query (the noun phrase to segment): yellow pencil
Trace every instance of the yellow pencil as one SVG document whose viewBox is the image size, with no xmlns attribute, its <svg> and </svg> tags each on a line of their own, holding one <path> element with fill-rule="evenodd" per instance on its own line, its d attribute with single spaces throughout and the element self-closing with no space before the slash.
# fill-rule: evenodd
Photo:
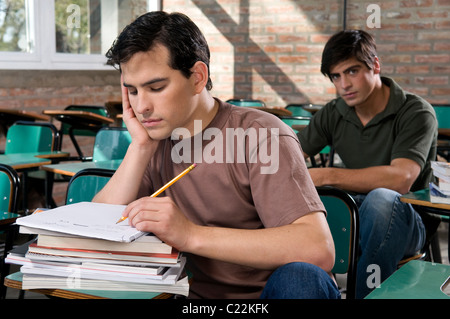
<svg viewBox="0 0 450 319">
<path fill-rule="evenodd" d="M 177 181 L 192 170 L 196 167 L 196 164 L 194 163 L 166 184 L 157 191 L 150 196 L 151 197 L 156 197 L 166 190 L 168 188 Z M 117 224 L 127 219 L 127 217 L 122 217 L 115 223 Z"/>
</svg>

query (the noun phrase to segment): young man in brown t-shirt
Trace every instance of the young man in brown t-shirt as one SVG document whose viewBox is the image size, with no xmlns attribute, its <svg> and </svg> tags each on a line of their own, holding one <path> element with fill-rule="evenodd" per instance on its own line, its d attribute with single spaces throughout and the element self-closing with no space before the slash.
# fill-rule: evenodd
<svg viewBox="0 0 450 319">
<path fill-rule="evenodd" d="M 152 233 L 188 256 L 187 268 L 193 273 L 190 298 L 256 298 L 261 296 L 271 298 L 339 298 L 339 292 L 328 274 L 334 264 L 334 245 L 326 220 L 323 206 L 306 169 L 300 146 L 295 134 L 277 118 L 265 112 L 232 106 L 210 96 L 211 82 L 209 75 L 209 50 L 203 35 L 189 18 L 179 13 L 150 12 L 140 17 L 123 31 L 107 55 L 111 64 L 119 65 L 122 74 L 123 118 L 132 137 L 132 142 L 122 163 L 105 188 L 95 197 L 94 201 L 128 205 L 124 212 L 130 224 L 140 230 Z M 194 170 L 168 189 L 162 196 L 154 198 L 148 196 L 193 163 L 198 164 Z"/>
</svg>

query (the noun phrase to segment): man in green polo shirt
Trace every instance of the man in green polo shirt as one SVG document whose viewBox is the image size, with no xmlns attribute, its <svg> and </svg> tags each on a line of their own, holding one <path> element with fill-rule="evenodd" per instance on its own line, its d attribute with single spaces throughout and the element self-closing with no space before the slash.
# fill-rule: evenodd
<svg viewBox="0 0 450 319">
<path fill-rule="evenodd" d="M 316 186 L 331 185 L 344 189 L 352 194 L 359 207 L 360 227 L 360 253 L 357 271 L 357 298 L 364 298 L 372 289 L 395 271 L 398 263 L 402 258 L 412 255 L 423 247 L 425 240 L 425 229 L 420 216 L 411 205 L 403 203 L 399 200 L 401 194 L 426 187 L 432 176 L 430 161 L 435 159 L 436 153 L 437 123 L 435 114 L 431 105 L 421 98 L 405 91 L 391 79 L 380 76 L 381 68 L 376 52 L 376 46 L 373 37 L 366 32 L 358 30 L 346 30 L 338 33 L 331 37 L 325 46 L 322 58 L 321 72 L 330 78 L 340 97 L 330 102 L 315 114 L 309 126 L 298 134 L 305 157 L 315 155 L 325 146 L 332 145 L 342 160 L 343 167 L 310 168 L 309 172 Z M 373 277 L 378 269 L 380 278 Z"/>
</svg>

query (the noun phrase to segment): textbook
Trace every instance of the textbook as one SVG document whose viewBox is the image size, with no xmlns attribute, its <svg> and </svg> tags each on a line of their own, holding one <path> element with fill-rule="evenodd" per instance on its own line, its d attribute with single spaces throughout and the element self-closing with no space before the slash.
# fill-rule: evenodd
<svg viewBox="0 0 450 319">
<path fill-rule="evenodd" d="M 448 176 L 446 177 L 450 178 L 450 163 L 446 162 L 438 161 L 431 161 L 431 167 L 433 171 L 438 173 L 441 175 Z"/>
<path fill-rule="evenodd" d="M 62 206 L 53 209 L 45 210 L 23 217 L 17 219 L 16 224 L 27 227 L 65 234 L 122 242 L 131 242 L 147 233 L 139 231 L 132 227 L 126 222 L 116 224 L 116 222 L 122 215 L 125 205 L 116 205 L 100 203 L 86 202 L 81 202 Z"/>
<path fill-rule="evenodd" d="M 429 184 L 430 202 L 433 203 L 450 204 L 450 194 L 447 193 L 442 191 L 436 184 L 432 183 Z"/>
<path fill-rule="evenodd" d="M 179 261 L 180 253 L 173 248 L 170 254 L 152 253 L 131 252 L 123 251 L 106 251 L 82 249 L 60 248 L 38 246 L 37 244 L 33 243 L 29 245 L 28 253 L 34 253 L 55 256 L 66 256 L 88 258 L 94 258 L 99 259 L 128 261 L 147 262 L 176 263 Z"/>
<path fill-rule="evenodd" d="M 68 280 L 64 277 L 50 276 L 31 274 L 23 274 L 22 289 L 74 289 L 93 290 L 116 291 L 131 291 L 146 292 L 167 293 L 186 296 L 187 297 L 189 293 L 189 284 L 187 276 L 181 276 L 174 285 L 148 284 L 119 281 L 93 279 L 77 278 L 72 278 L 72 280 Z"/>
<path fill-rule="evenodd" d="M 37 238 L 37 245 L 40 246 L 58 248 L 87 249 L 109 251 L 123 251 L 149 253 L 161 253 L 170 254 L 172 251 L 172 247 L 161 241 L 160 239 L 153 235 L 147 235 L 139 237 L 135 241 L 125 244 L 118 242 L 93 238 L 68 236 L 39 234 Z"/>
</svg>

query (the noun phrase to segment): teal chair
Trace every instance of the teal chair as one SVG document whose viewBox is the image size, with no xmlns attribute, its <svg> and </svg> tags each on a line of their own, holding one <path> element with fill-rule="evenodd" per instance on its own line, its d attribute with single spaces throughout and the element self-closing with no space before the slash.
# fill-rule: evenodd
<svg viewBox="0 0 450 319">
<path fill-rule="evenodd" d="M 70 105 L 65 108 L 65 110 L 76 111 L 84 111 L 93 113 L 107 117 L 111 117 L 110 116 L 108 109 L 104 106 L 81 105 Z M 74 135 L 85 136 L 94 136 L 96 135 L 96 131 L 87 129 L 73 129 L 73 133 Z M 66 135 L 70 134 L 70 130 L 72 126 L 69 124 L 62 122 L 61 127 L 61 133 Z"/>
<path fill-rule="evenodd" d="M 48 152 L 60 150 L 60 137 L 59 132 L 55 126 L 52 123 L 46 122 L 17 121 L 9 129 L 7 133 L 5 145 L 5 154 L 28 153 Z M 34 187 L 39 193 L 43 187 L 42 185 L 29 184 L 29 181 L 33 181 L 41 184 L 45 178 L 45 173 L 37 169 L 32 170 L 24 170 L 22 173 L 23 205 L 23 209 L 26 210 L 28 205 L 27 192 L 29 187 Z"/>
<path fill-rule="evenodd" d="M 94 162 L 101 161 L 113 160 L 118 159 L 123 159 L 131 142 L 131 136 L 127 129 L 122 127 L 106 127 L 99 130 L 96 135 L 94 144 L 93 155 L 92 159 Z"/>
<path fill-rule="evenodd" d="M 356 277 L 357 257 L 359 246 L 359 224 L 358 209 L 356 204 L 352 197 L 346 192 L 337 188 L 328 186 L 316 187 L 319 195 L 327 211 L 327 220 L 335 245 L 335 263 L 331 273 L 338 274 L 346 274 L 346 299 L 354 299 L 356 291 Z"/>
<path fill-rule="evenodd" d="M 114 173 L 114 170 L 98 169 L 83 169 L 75 174 L 70 180 L 68 186 L 66 196 L 66 204 L 72 204 L 85 201 L 92 201 L 93 197 L 105 186 Z"/>
<path fill-rule="evenodd" d="M 434 110 L 435 110 L 438 123 L 438 129 L 450 129 L 450 105 L 433 105 Z M 438 136 L 438 140 L 437 153 L 448 161 L 450 161 L 450 138 L 448 135 L 440 134 Z"/>
<path fill-rule="evenodd" d="M 4 238 L 5 238 L 2 256 L 0 262 L 0 270 L 1 274 L 0 279 L 0 299 L 4 299 L 6 292 L 6 286 L 3 285 L 4 279 L 9 272 L 9 264 L 6 264 L 4 261 L 9 250 L 12 249 L 14 238 L 17 232 L 17 227 L 14 226 L 15 220 L 19 216 L 17 213 L 17 203 L 20 185 L 19 177 L 16 171 L 11 167 L 4 164 L 0 164 L 0 232 L 5 234 Z"/>
<path fill-rule="evenodd" d="M 17 121 L 9 129 L 6 136 L 5 149 L 5 154 L 24 153 L 49 152 L 51 151 L 60 150 L 60 145 L 59 132 L 53 124 L 46 122 Z"/>
<path fill-rule="evenodd" d="M 311 117 L 312 117 L 312 113 L 303 108 L 305 107 L 304 106 L 308 104 L 298 104 L 290 103 L 292 104 L 288 104 L 285 108 L 291 112 L 292 112 L 292 116 Z"/>
<path fill-rule="evenodd" d="M 230 99 L 225 102 L 238 106 L 247 107 L 264 107 L 266 106 L 264 101 L 256 99 Z"/>
</svg>

